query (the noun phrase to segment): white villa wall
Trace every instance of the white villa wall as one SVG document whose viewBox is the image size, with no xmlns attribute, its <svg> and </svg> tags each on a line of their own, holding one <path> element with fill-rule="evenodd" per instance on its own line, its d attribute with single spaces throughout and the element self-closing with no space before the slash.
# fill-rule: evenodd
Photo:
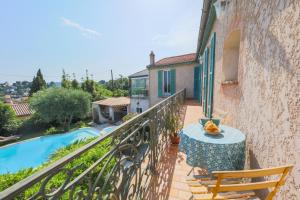
<svg viewBox="0 0 300 200">
<path fill-rule="evenodd" d="M 139 101 L 139 108 L 142 108 L 142 112 L 143 112 L 149 108 L 149 99 L 147 98 L 139 98 L 141 99 L 135 98 L 131 98 L 130 101 L 130 112 L 135 113 L 136 113 L 137 104 Z"/>
<path fill-rule="evenodd" d="M 100 106 L 97 104 L 93 103 L 92 106 L 92 110 L 93 110 L 95 109 L 98 115 L 99 122 L 101 123 L 105 123 L 109 122 L 109 119 L 105 118 L 101 113 Z M 93 122 L 94 120 L 97 116 L 93 116 L 96 114 L 93 112 L 92 111 L 93 118 Z"/>
</svg>

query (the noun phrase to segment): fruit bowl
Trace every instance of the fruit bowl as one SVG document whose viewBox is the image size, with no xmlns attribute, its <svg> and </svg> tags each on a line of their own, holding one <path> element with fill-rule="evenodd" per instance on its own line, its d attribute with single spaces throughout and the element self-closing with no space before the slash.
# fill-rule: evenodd
<svg viewBox="0 0 300 200">
<path fill-rule="evenodd" d="M 217 135 L 221 133 L 221 131 L 217 124 L 215 124 L 213 120 L 208 120 L 203 127 L 204 131 L 208 134 L 213 135 Z"/>
<path fill-rule="evenodd" d="M 219 129 L 214 131 L 204 130 L 206 134 L 213 135 L 219 135 L 221 132 L 220 128 L 217 128 Z"/>
<path fill-rule="evenodd" d="M 211 120 L 215 125 L 219 127 L 220 121 L 220 119 L 213 118 L 211 119 L 207 118 L 203 118 L 199 120 L 200 124 L 204 127 L 207 122 Z"/>
</svg>

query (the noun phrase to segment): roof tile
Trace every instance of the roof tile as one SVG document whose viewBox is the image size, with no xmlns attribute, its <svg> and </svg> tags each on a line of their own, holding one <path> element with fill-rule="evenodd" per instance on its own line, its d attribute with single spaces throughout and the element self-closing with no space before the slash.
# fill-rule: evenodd
<svg viewBox="0 0 300 200">
<path fill-rule="evenodd" d="M 196 53 L 192 53 L 183 55 L 175 56 L 164 58 L 156 62 L 155 61 L 155 66 L 170 65 L 175 64 L 188 62 L 192 62 L 196 60 Z"/>
<path fill-rule="evenodd" d="M 28 103 L 22 103 L 18 104 L 13 104 L 11 105 L 17 117 L 18 116 L 27 116 L 33 114 L 33 112 L 30 108 Z"/>
<path fill-rule="evenodd" d="M 102 100 L 94 102 L 92 103 L 104 106 L 109 106 L 113 107 L 126 106 L 130 104 L 130 98 L 126 97 L 113 97 L 109 98 Z"/>
</svg>

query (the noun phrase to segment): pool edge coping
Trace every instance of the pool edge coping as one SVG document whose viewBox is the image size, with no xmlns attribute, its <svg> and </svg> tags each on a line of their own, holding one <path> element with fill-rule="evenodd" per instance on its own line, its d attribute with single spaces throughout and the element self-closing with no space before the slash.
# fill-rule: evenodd
<svg viewBox="0 0 300 200">
<path fill-rule="evenodd" d="M 12 146 L 10 145 L 18 144 L 24 142 L 25 142 L 36 139 L 43 137 L 48 137 L 56 135 L 61 135 L 69 133 L 82 129 L 90 128 L 95 130 L 99 132 L 100 133 L 102 132 L 97 129 L 93 127 L 83 127 L 81 128 L 75 129 L 75 130 L 63 133 L 54 134 L 39 136 L 27 139 L 20 141 L 15 142 L 13 143 L 7 144 L 3 146 L 0 146 L 0 150 L 1 149 L 5 147 Z"/>
</svg>

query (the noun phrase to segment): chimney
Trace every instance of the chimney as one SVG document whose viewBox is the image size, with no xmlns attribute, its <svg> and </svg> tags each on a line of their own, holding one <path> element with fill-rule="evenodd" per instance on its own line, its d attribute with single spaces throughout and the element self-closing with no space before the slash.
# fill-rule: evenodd
<svg viewBox="0 0 300 200">
<path fill-rule="evenodd" d="M 155 63 L 155 53 L 154 55 L 153 51 L 151 51 L 150 56 L 150 65 L 154 65 Z"/>
</svg>

